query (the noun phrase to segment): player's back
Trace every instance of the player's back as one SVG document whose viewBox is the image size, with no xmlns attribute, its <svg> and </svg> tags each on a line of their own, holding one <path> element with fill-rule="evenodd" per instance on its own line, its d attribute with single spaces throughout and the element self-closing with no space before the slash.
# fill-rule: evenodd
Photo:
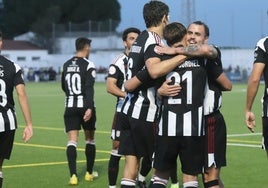
<svg viewBox="0 0 268 188">
<path fill-rule="evenodd" d="M 201 58 L 194 58 L 187 60 L 179 66 L 177 67 L 166 76 L 166 80 L 172 80 L 172 84 L 179 84 L 182 88 L 178 95 L 173 97 L 163 97 L 163 103 L 161 117 L 159 125 L 159 135 L 176 136 L 200 136 L 204 134 L 203 125 L 203 106 L 204 94 L 206 79 L 205 59 L 200 57 Z"/>
<path fill-rule="evenodd" d="M 157 105 L 155 92 L 154 81 L 152 78 L 148 77 L 147 80 L 142 80 L 143 84 L 139 87 L 133 92 L 128 94 L 123 106 L 123 113 L 127 114 L 133 118 L 142 120 L 152 122 L 156 121 L 158 111 L 158 107 Z M 146 60 L 150 58 L 157 57 L 160 59 L 161 55 L 156 53 L 154 49 L 156 45 L 162 43 L 160 36 L 153 32 L 143 31 L 137 38 L 132 46 L 129 55 L 128 67 L 129 65 L 128 76 L 129 78 L 133 77 L 140 71 L 147 68 L 145 64 Z"/>
<path fill-rule="evenodd" d="M 92 87 L 93 87 L 95 75 L 93 75 L 94 73 L 95 67 L 93 63 L 84 58 L 78 57 L 73 57 L 65 63 L 63 67 L 62 80 L 62 89 L 64 90 L 66 97 L 66 102 L 65 100 L 66 107 L 76 107 L 81 108 L 85 106 L 86 102 L 87 92 L 89 91 L 86 91 Z"/>
</svg>

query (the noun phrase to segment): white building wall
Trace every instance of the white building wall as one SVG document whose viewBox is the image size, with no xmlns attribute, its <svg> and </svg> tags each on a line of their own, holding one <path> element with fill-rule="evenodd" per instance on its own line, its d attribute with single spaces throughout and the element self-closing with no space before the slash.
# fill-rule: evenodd
<svg viewBox="0 0 268 188">
<path fill-rule="evenodd" d="M 114 35 L 110 35 L 112 36 L 102 37 L 95 37 L 89 38 L 92 40 L 91 45 L 92 50 L 94 51 L 105 50 L 117 49 L 121 49 L 123 48 L 123 44 L 122 39 Z M 58 53 L 63 54 L 71 54 L 75 52 L 75 42 L 76 38 L 64 37 L 62 37 L 58 39 L 57 38 L 59 51 Z"/>
<path fill-rule="evenodd" d="M 28 67 L 41 67 L 48 66 L 50 63 L 48 57 L 48 55 L 47 50 L 2 50 L 1 52 L 1 56 L 2 55 L 14 62 L 23 67 L 27 66 Z"/>
</svg>

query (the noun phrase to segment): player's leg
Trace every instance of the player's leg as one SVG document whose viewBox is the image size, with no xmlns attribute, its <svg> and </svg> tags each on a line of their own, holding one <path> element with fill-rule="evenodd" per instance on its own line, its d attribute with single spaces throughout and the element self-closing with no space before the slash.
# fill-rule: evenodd
<svg viewBox="0 0 268 188">
<path fill-rule="evenodd" d="M 262 148 L 266 151 L 267 157 L 268 159 L 268 119 L 267 117 L 263 117 L 262 120 L 262 137 L 263 135 L 262 144 Z"/>
<path fill-rule="evenodd" d="M 154 158 L 153 167 L 155 170 L 154 175 L 154 179 L 153 184 L 150 185 L 151 188 L 163 188 L 167 186 L 168 180 L 170 176 L 171 169 L 176 165 L 177 158 L 179 150 L 179 146 L 178 143 L 179 137 L 172 137 L 158 136 L 157 138 L 155 151 Z"/>
<path fill-rule="evenodd" d="M 3 174 L 2 169 L 3 163 L 5 159 L 10 159 L 11 154 L 14 142 L 15 132 L 15 130 L 11 130 L 11 131 L 0 132 L 0 188 L 2 188 L 3 180 Z"/>
<path fill-rule="evenodd" d="M 203 166 L 204 164 L 205 138 L 204 136 L 184 136 L 181 138 L 182 142 L 180 155 L 182 174 L 183 172 L 182 177 L 183 187 L 186 188 L 193 188 L 198 187 L 198 174 L 202 173 Z"/>
<path fill-rule="evenodd" d="M 95 163 L 96 152 L 95 139 L 94 141 L 95 132 L 96 126 L 95 128 L 96 122 L 96 114 L 95 107 L 92 111 L 92 114 L 90 120 L 87 122 L 83 122 L 82 125 L 84 131 L 85 141 L 85 153 L 87 164 L 86 162 L 87 171 L 85 175 L 85 180 L 88 181 L 92 181 L 94 177 L 96 177 L 98 176 L 97 172 L 93 172 L 94 163 Z"/>
<path fill-rule="evenodd" d="M 126 155 L 125 158 L 125 163 L 123 172 L 123 176 L 121 180 L 121 188 L 135 188 L 136 182 L 137 173 L 138 173 L 139 164 L 140 158 L 139 160 L 136 156 L 130 155 Z"/>
<path fill-rule="evenodd" d="M 85 180 L 88 181 L 92 181 L 94 177 L 93 173 L 93 169 L 95 161 L 96 153 L 96 149 L 94 137 L 95 131 L 93 130 L 86 130 L 84 131 L 85 135 L 85 144 L 86 142 L 85 148 L 85 152 L 87 164 L 87 172 L 85 176 Z"/>
<path fill-rule="evenodd" d="M 171 167 L 170 174 L 171 184 L 171 188 L 179 188 L 179 184 L 177 172 L 177 162 L 176 164 L 172 169 Z"/>
<path fill-rule="evenodd" d="M 220 188 L 219 181 L 220 168 L 216 168 L 214 165 L 206 169 L 203 175 L 203 179 L 204 185 L 205 188 Z"/>
<path fill-rule="evenodd" d="M 121 157 L 122 156 L 118 154 L 119 141 L 113 140 L 113 144 L 112 148 L 113 148 L 111 152 L 110 157 L 108 164 L 108 173 L 109 187 L 112 188 L 114 187 L 115 188 L 119 171 L 119 162 Z"/>
<path fill-rule="evenodd" d="M 77 176 L 76 162 L 77 156 L 77 148 L 78 134 L 78 130 L 71 130 L 69 131 L 68 132 L 68 140 L 67 145 L 66 152 L 68 163 L 68 165 L 71 178 L 73 174 Z"/>
<path fill-rule="evenodd" d="M 3 178 L 2 171 L 2 167 L 4 159 L 2 158 L 0 158 L 0 188 L 2 188 Z"/>
<path fill-rule="evenodd" d="M 120 112 L 115 112 L 114 118 L 113 121 L 111 134 L 112 144 L 112 150 L 110 156 L 110 158 L 108 164 L 108 174 L 109 188 L 115 188 L 118 176 L 119 170 L 119 164 L 121 156 L 118 152 L 120 142 L 119 141 L 120 136 L 121 132 L 121 126 L 125 124 L 126 124 L 125 119 L 124 120 L 125 116 Z"/>
<path fill-rule="evenodd" d="M 224 187 L 223 183 L 220 178 L 220 168 L 226 166 L 226 147 L 227 141 L 226 134 L 226 126 L 225 121 L 220 111 L 218 111 L 206 116 L 205 119 L 206 124 L 205 131 L 206 131 L 205 150 L 206 157 L 205 158 L 205 163 L 204 168 L 205 168 L 203 176 L 203 180 L 205 188 L 222 188 Z"/>
<path fill-rule="evenodd" d="M 139 174 L 137 178 L 138 182 L 137 180 L 137 186 L 140 188 L 146 188 L 146 177 L 149 173 L 152 168 L 152 161 L 151 157 L 150 157 L 146 156 L 148 157 L 143 157 L 141 163 Z"/>
</svg>

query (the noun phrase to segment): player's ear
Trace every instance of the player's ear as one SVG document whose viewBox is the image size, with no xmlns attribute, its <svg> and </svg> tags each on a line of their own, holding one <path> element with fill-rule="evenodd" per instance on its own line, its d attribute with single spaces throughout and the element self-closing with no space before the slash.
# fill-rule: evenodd
<svg viewBox="0 0 268 188">
<path fill-rule="evenodd" d="M 164 15 L 162 18 L 162 23 L 166 24 L 166 26 L 169 22 L 169 15 Z"/>
</svg>

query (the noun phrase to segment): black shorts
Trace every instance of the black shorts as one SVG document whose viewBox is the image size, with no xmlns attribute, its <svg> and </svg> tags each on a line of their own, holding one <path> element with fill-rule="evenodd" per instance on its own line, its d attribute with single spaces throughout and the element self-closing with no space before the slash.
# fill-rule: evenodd
<svg viewBox="0 0 268 188">
<path fill-rule="evenodd" d="M 129 117 L 128 118 L 124 118 L 124 124 L 125 128 L 123 128 L 121 133 L 119 150 L 119 154 L 126 155 L 131 155 L 135 156 L 139 158 L 143 157 L 147 157 L 151 158 L 153 154 L 155 145 L 155 137 L 156 123 L 152 122 L 147 122 L 136 119 Z"/>
<path fill-rule="evenodd" d="M 85 122 L 84 123 L 83 117 L 86 110 L 87 109 L 81 108 L 66 108 L 65 111 L 64 115 L 65 131 L 67 132 L 71 130 L 81 130 L 81 125 L 84 130 L 95 130 L 96 128 L 95 123 L 96 125 L 96 112 L 95 107 L 92 111 L 92 115 L 89 121 Z"/>
<path fill-rule="evenodd" d="M 121 112 L 115 112 L 113 120 L 112 128 L 111 133 L 111 139 L 114 140 L 119 141 L 119 139 L 121 132 L 122 128 L 122 124 L 121 119 L 126 118 L 125 116 L 126 115 Z"/>
<path fill-rule="evenodd" d="M 6 159 L 10 159 L 10 156 L 12 151 L 14 140 L 15 134 L 15 130 L 8 130 L 10 131 L 0 132 L 0 158 Z"/>
<path fill-rule="evenodd" d="M 169 171 L 175 166 L 177 161 L 177 157 L 179 156 L 181 164 L 181 171 L 186 174 L 191 175 L 196 175 L 203 172 L 202 171 L 204 160 L 204 136 L 199 137 L 195 136 L 176 136 L 172 137 L 166 136 L 158 136 L 156 142 L 156 148 L 154 158 L 153 167 L 158 170 L 163 171 Z"/>
<path fill-rule="evenodd" d="M 226 133 L 227 135 L 225 121 L 220 111 L 218 111 L 206 116 L 205 117 L 205 133 L 206 137 L 205 146 L 205 168 L 210 167 L 214 165 L 217 167 L 221 167 L 226 166 Z"/>
<path fill-rule="evenodd" d="M 266 150 L 268 150 L 268 117 L 262 117 L 262 127 L 263 125 L 262 132 L 262 137 L 263 135 L 262 144 L 262 148 Z"/>
</svg>

